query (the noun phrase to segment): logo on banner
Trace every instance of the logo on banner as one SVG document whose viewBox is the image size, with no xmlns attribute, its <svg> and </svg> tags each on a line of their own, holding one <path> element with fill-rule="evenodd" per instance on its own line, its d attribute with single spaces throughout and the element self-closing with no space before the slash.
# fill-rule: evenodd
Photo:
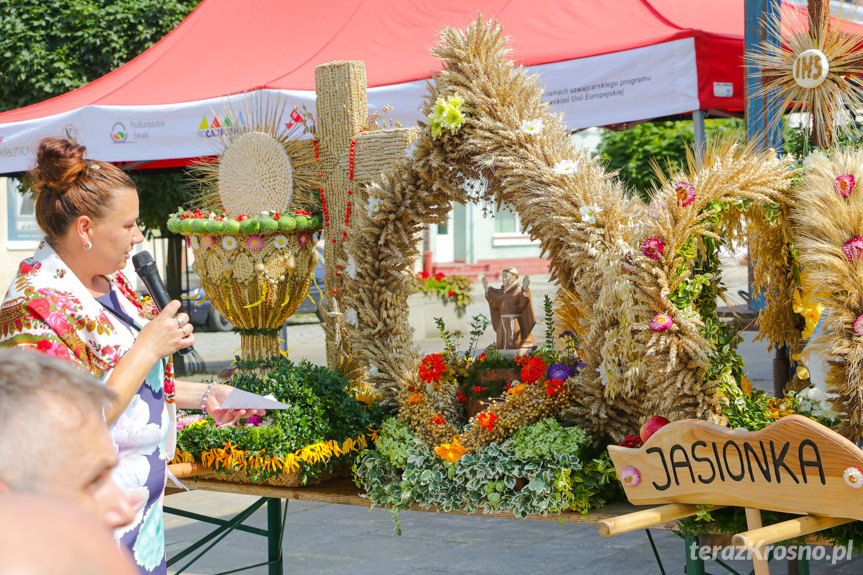
<svg viewBox="0 0 863 575">
<path fill-rule="evenodd" d="M 210 138 L 224 135 L 225 130 L 233 127 L 234 123 L 230 116 L 226 115 L 220 119 L 217 115 L 210 118 L 203 116 L 198 128 L 198 136 L 201 138 Z M 239 125 L 246 125 L 243 117 L 241 113 L 237 119 Z"/>
<path fill-rule="evenodd" d="M 113 126 L 111 132 L 111 137 L 113 142 L 118 143 L 122 143 L 126 141 L 128 136 L 128 133 L 124 124 L 120 122 L 116 122 Z"/>
<path fill-rule="evenodd" d="M 62 129 L 61 136 L 67 140 L 73 143 L 78 143 L 79 135 L 79 131 L 77 127 L 72 124 L 68 124 Z"/>
<path fill-rule="evenodd" d="M 285 123 L 286 128 L 289 129 L 296 125 L 300 123 L 304 123 L 305 119 L 301 115 L 295 108 L 290 114 L 291 121 Z"/>
</svg>

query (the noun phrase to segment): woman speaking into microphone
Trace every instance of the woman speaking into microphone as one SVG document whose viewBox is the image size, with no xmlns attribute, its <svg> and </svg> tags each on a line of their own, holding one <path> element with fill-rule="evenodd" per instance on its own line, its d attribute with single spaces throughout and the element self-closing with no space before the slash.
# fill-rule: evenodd
<svg viewBox="0 0 863 575">
<path fill-rule="evenodd" d="M 109 163 L 84 159 L 85 147 L 62 139 L 47 138 L 39 144 L 36 167 L 30 175 L 36 196 L 36 220 L 45 234 L 35 254 L 22 262 L 0 310 L 0 345 L 33 349 L 70 361 L 103 380 L 119 398 L 104 412 L 120 459 L 113 478 L 140 508 L 135 521 L 114 533 L 130 550 L 142 573 L 166 573 L 161 499 L 166 480 L 166 465 L 173 457 L 175 438 L 175 408 L 202 409 L 220 424 L 262 413 L 252 410 L 224 410 L 219 407 L 233 388 L 228 385 L 174 381 L 171 355 L 194 344 L 193 327 L 177 301 L 171 301 L 160 312 L 138 299 L 120 270 L 125 267 L 133 247 L 144 239 L 138 227 L 139 203 L 136 187 L 128 175 Z"/>
</svg>

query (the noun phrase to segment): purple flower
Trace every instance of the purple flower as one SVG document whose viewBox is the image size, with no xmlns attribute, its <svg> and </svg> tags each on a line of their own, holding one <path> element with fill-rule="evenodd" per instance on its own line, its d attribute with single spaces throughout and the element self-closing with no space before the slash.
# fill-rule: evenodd
<svg viewBox="0 0 863 575">
<path fill-rule="evenodd" d="M 569 365 L 557 363 L 550 366 L 547 371 L 547 378 L 551 380 L 558 379 L 565 381 L 575 373 Z"/>
<path fill-rule="evenodd" d="M 575 337 L 575 334 L 576 335 L 574 331 L 570 329 L 565 329 L 567 330 L 562 331 L 559 336 L 560 338 L 569 337 Z"/>
<path fill-rule="evenodd" d="M 579 359 L 580 360 L 577 360 L 575 364 L 575 368 L 578 370 L 582 370 L 586 368 L 588 366 L 587 365 L 583 360 Z"/>
<path fill-rule="evenodd" d="M 254 427 L 260 426 L 263 422 L 263 418 L 257 415 L 255 415 L 248 418 L 246 427 L 247 426 L 256 426 Z"/>
</svg>

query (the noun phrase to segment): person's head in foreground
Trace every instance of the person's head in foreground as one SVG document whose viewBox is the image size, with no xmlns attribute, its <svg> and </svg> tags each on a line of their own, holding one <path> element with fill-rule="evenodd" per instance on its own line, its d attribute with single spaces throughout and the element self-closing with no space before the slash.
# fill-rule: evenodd
<svg viewBox="0 0 863 575">
<path fill-rule="evenodd" d="M 138 571 L 134 566 L 127 551 L 117 546 L 110 532 L 96 519 L 70 503 L 39 495 L 18 493 L 1 493 L 0 498 L 0 575 L 137 575 Z"/>
<path fill-rule="evenodd" d="M 111 528 L 121 527 L 133 519 L 134 511 L 130 503 L 111 478 L 111 471 L 117 463 L 117 456 L 103 417 L 103 410 L 114 395 L 95 378 L 67 362 L 36 352 L 9 348 L 0 350 L 0 497 L 5 492 L 40 494 L 65 500 L 77 505 Z"/>
</svg>

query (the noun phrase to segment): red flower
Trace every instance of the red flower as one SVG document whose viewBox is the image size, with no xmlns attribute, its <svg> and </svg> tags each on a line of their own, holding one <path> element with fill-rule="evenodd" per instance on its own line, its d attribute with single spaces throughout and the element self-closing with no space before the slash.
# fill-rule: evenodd
<svg viewBox="0 0 863 575">
<path fill-rule="evenodd" d="M 249 216 L 245 214 L 239 214 L 236 218 L 237 221 L 243 221 L 249 219 Z"/>
<path fill-rule="evenodd" d="M 439 281 L 443 279 L 445 276 L 445 274 L 441 272 L 439 272 L 435 274 L 435 280 Z"/>
<path fill-rule="evenodd" d="M 659 259 L 663 252 L 664 252 L 665 246 L 664 242 L 658 237 L 651 237 L 644 240 L 641 245 L 641 250 L 644 255 L 655 260 Z"/>
<path fill-rule="evenodd" d="M 439 413 L 432 417 L 431 422 L 432 424 L 441 425 L 445 424 L 446 423 L 441 413 Z"/>
<path fill-rule="evenodd" d="M 422 279 L 420 280 L 426 279 L 430 277 L 430 273 L 427 271 L 424 270 L 418 273 L 418 279 Z"/>
<path fill-rule="evenodd" d="M 466 402 L 468 398 L 464 395 L 460 389 L 458 390 L 457 391 L 457 398 L 459 402 L 465 403 Z"/>
<path fill-rule="evenodd" d="M 428 383 L 438 382 L 447 369 L 444 359 L 442 354 L 430 354 L 423 359 L 419 368 L 419 377 L 424 381 Z"/>
<path fill-rule="evenodd" d="M 521 382 L 528 384 L 533 384 L 535 383 L 545 376 L 547 366 L 541 357 L 530 357 L 522 364 L 523 366 L 521 372 Z"/>
<path fill-rule="evenodd" d="M 311 213 L 305 210 L 300 209 L 296 209 L 298 210 L 295 210 L 295 215 L 300 215 L 309 216 L 313 215 Z"/>
<path fill-rule="evenodd" d="M 453 297 L 455 297 L 455 292 L 453 290 L 449 290 L 447 293 L 448 296 L 452 298 Z"/>
<path fill-rule="evenodd" d="M 485 352 L 483 352 L 477 357 L 476 361 L 484 361 L 487 357 Z"/>
<path fill-rule="evenodd" d="M 641 447 L 642 443 L 641 439 L 639 435 L 634 436 L 627 434 L 625 439 L 619 443 L 620 446 L 632 448 L 636 448 Z"/>
<path fill-rule="evenodd" d="M 556 378 L 554 379 L 546 381 L 546 396 L 554 396 L 560 393 L 562 389 L 564 384 L 564 380 Z"/>
<path fill-rule="evenodd" d="M 489 412 L 478 414 L 477 418 L 477 422 L 480 426 L 485 428 L 492 431 L 494 422 L 497 418 L 496 414 Z"/>
</svg>

